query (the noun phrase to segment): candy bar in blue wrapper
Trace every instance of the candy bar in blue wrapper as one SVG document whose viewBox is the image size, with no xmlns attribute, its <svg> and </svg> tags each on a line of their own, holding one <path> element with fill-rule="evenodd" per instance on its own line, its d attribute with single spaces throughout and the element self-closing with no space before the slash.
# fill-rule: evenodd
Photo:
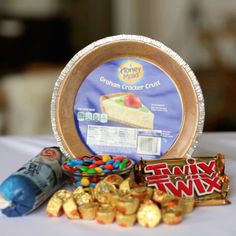
<svg viewBox="0 0 236 236">
<path fill-rule="evenodd" d="M 57 147 L 50 147 L 42 150 L 38 155 L 28 162 L 17 171 L 11 175 L 5 180 L 1 183 L 0 188 L 0 208 L 2 211 L 2 213 L 9 217 L 13 217 L 25 215 L 29 213 L 35 209 L 39 206 L 61 186 L 63 182 L 63 175 L 61 167 L 61 164 L 65 161 L 65 157 L 60 151 Z"/>
</svg>

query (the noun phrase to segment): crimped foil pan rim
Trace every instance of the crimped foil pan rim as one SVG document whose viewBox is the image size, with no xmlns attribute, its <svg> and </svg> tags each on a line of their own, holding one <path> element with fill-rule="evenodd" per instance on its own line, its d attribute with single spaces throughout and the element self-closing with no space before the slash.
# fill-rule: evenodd
<svg viewBox="0 0 236 236">
<path fill-rule="evenodd" d="M 198 140 L 203 131 L 204 122 L 205 118 L 205 110 L 204 99 L 201 88 L 197 79 L 195 75 L 187 63 L 175 52 L 171 49 L 166 46 L 162 43 L 156 40 L 151 39 L 147 37 L 138 35 L 129 35 L 123 34 L 121 35 L 112 36 L 101 39 L 90 44 L 75 54 L 72 58 L 67 64 L 62 71 L 57 80 L 55 84 L 52 96 L 51 105 L 51 120 L 52 130 L 55 138 L 59 147 L 65 156 L 70 156 L 68 152 L 64 148 L 59 134 L 58 133 L 56 121 L 56 111 L 57 107 L 56 106 L 58 95 L 59 90 L 62 82 L 65 78 L 67 74 L 78 60 L 83 56 L 99 46 L 117 41 L 127 40 L 145 43 L 155 47 L 166 53 L 166 54 L 170 56 L 182 67 L 189 77 L 190 79 L 196 94 L 199 114 L 199 118 L 196 132 L 193 138 L 193 141 L 185 155 L 187 157 L 191 157 L 198 144 Z"/>
</svg>

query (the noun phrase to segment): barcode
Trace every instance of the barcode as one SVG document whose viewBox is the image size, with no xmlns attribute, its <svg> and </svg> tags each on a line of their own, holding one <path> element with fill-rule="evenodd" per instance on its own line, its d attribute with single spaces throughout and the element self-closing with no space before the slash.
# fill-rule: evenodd
<svg viewBox="0 0 236 236">
<path fill-rule="evenodd" d="M 140 136 L 139 137 L 138 135 L 138 139 L 137 152 L 139 154 L 145 154 L 160 155 L 161 145 L 161 138 L 159 137 Z"/>
</svg>

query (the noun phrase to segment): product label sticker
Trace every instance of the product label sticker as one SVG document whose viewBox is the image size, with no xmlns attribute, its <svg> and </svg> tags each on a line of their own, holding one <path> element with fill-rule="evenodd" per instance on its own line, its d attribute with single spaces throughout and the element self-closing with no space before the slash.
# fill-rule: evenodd
<svg viewBox="0 0 236 236">
<path fill-rule="evenodd" d="M 82 141 L 93 154 L 106 154 L 127 156 L 137 162 L 141 157 L 144 159 L 158 159 L 171 148 L 177 138 L 181 128 L 183 111 L 181 99 L 176 86 L 167 73 L 152 63 L 136 58 L 121 58 L 109 61 L 99 66 L 86 77 L 79 89 L 76 96 L 74 104 L 74 119 L 77 131 Z"/>
</svg>

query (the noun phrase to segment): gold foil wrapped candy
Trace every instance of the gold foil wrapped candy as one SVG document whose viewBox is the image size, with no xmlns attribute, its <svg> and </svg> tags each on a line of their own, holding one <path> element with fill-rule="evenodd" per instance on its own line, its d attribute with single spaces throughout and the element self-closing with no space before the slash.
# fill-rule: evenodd
<svg viewBox="0 0 236 236">
<path fill-rule="evenodd" d="M 165 224 L 172 225 L 178 224 L 183 221 L 184 214 L 191 213 L 196 203 L 194 197 L 181 197 L 175 196 L 158 189 L 154 189 L 143 185 L 137 185 L 130 177 L 122 181 L 113 174 L 111 179 L 101 181 L 93 188 L 86 188 L 78 187 L 72 192 L 63 189 L 56 192 L 50 200 L 49 200 L 46 211 L 49 216 L 60 216 L 64 212 L 69 219 L 78 219 L 81 217 L 82 219 L 91 220 L 96 219 L 97 222 L 101 224 L 111 224 L 115 220 L 117 224 L 123 227 L 130 227 L 134 225 L 136 221 L 141 225 L 145 227 L 154 227 L 158 225 L 162 219 Z M 222 192 L 222 198 L 227 194 L 229 186 L 229 180 L 227 176 L 221 176 Z M 211 199 L 212 195 L 209 195 L 207 201 L 214 201 L 217 199 Z M 220 196 L 218 192 L 216 197 Z"/>
<path fill-rule="evenodd" d="M 182 209 L 178 207 L 179 208 L 171 208 L 163 209 L 162 212 L 162 218 L 164 223 L 169 225 L 173 225 L 178 224 L 181 222 L 182 222 L 183 218 L 183 213 Z"/>
<path fill-rule="evenodd" d="M 136 220 L 136 214 L 126 215 L 120 212 L 117 212 L 116 215 L 116 223 L 121 226 L 124 227 L 131 227 L 135 224 Z"/>
<path fill-rule="evenodd" d="M 154 202 L 159 203 L 157 204 L 161 204 L 162 203 L 164 199 L 168 197 L 168 194 L 164 192 L 163 191 L 158 189 L 154 189 L 153 194 L 153 198 L 152 198 Z"/>
<path fill-rule="evenodd" d="M 157 226 L 160 222 L 161 218 L 161 212 L 157 205 L 153 202 L 150 200 L 142 204 L 141 205 L 138 211 L 137 216 L 137 220 L 139 224 L 145 227 L 153 227 Z"/>
<path fill-rule="evenodd" d="M 112 184 L 108 182 L 104 181 L 101 181 L 95 186 L 94 191 L 94 195 L 98 202 L 102 203 L 106 203 L 109 202 L 110 199 L 112 194 L 116 194 L 117 192 L 117 191 L 116 187 Z"/>
<path fill-rule="evenodd" d="M 64 201 L 63 206 L 63 208 L 64 212 L 69 219 L 80 219 L 80 216 L 78 211 L 77 206 L 75 202 L 73 197 L 71 195 L 71 197 Z"/>
<path fill-rule="evenodd" d="M 54 194 L 49 201 L 46 208 L 46 211 L 49 216 L 52 216 L 57 217 L 63 214 L 63 210 L 62 210 L 64 202 L 71 197 L 71 193 L 69 191 L 62 189 L 63 190 L 59 190 L 55 193 Z"/>
<path fill-rule="evenodd" d="M 183 219 L 183 207 L 181 207 L 181 199 L 177 197 L 172 196 L 172 197 L 166 199 L 161 203 L 162 211 L 162 218 L 164 223 L 170 225 L 179 224 Z"/>
<path fill-rule="evenodd" d="M 101 224 L 110 224 L 114 221 L 115 217 L 115 212 L 114 208 L 110 207 L 112 206 L 106 205 L 105 206 L 101 206 L 99 207 L 97 212 L 96 221 Z"/>
<path fill-rule="evenodd" d="M 148 193 L 148 188 L 145 186 L 139 186 L 137 187 L 136 187 L 130 190 L 130 195 L 134 197 L 140 199 L 138 200 L 142 201 L 146 199 L 150 198 L 149 195 L 150 193 L 151 195 L 151 193 L 150 189 Z"/>
<path fill-rule="evenodd" d="M 167 195 L 162 201 L 161 203 L 161 207 L 162 209 L 165 208 L 174 208 L 178 206 L 179 207 L 181 207 L 181 198 L 180 198 L 176 196 L 171 195 Z"/>
<path fill-rule="evenodd" d="M 139 206 L 139 199 L 137 198 L 135 198 L 131 196 L 122 196 L 124 197 L 120 197 L 117 201 L 116 208 L 116 210 L 126 215 L 130 215 L 136 213 L 137 210 Z"/>
<path fill-rule="evenodd" d="M 131 189 L 137 186 L 137 185 L 133 179 L 129 177 L 123 181 L 120 185 L 119 187 L 119 191 L 124 194 L 125 194 L 129 193 Z"/>
<path fill-rule="evenodd" d="M 73 198 L 75 199 L 77 205 L 79 206 L 85 204 L 94 202 L 93 201 L 93 197 L 88 193 L 86 192 L 79 195 L 75 195 L 77 196 Z"/>
<path fill-rule="evenodd" d="M 57 217 L 62 215 L 63 213 L 62 206 L 63 202 L 62 199 L 61 199 L 57 197 L 52 197 L 49 201 L 46 208 L 46 212 L 48 216 L 50 216 Z"/>
<path fill-rule="evenodd" d="M 62 190 L 58 190 L 53 196 L 57 197 L 63 200 L 64 201 L 71 197 L 72 193 L 64 189 L 60 189 Z"/>
<path fill-rule="evenodd" d="M 96 217 L 97 211 L 99 206 L 98 203 L 92 202 L 94 203 L 87 203 L 79 206 L 79 211 L 81 215 L 81 218 L 87 220 L 94 220 Z"/>
<path fill-rule="evenodd" d="M 113 174 L 106 176 L 103 181 L 109 182 L 110 183 L 116 186 L 117 187 L 121 186 L 120 185 L 124 180 L 122 177 L 116 174 Z"/>
<path fill-rule="evenodd" d="M 195 202 L 194 198 L 189 198 L 183 197 L 185 198 L 181 198 L 180 203 L 181 206 L 183 210 L 184 214 L 187 214 L 192 212 L 194 208 Z"/>
<path fill-rule="evenodd" d="M 147 194 L 148 198 L 152 199 L 153 198 L 154 190 L 153 188 L 149 187 L 147 187 Z"/>
<path fill-rule="evenodd" d="M 84 188 L 80 186 L 81 187 L 77 187 L 72 193 L 74 198 L 75 197 L 76 199 L 77 196 L 85 193 L 85 192 Z"/>
</svg>

